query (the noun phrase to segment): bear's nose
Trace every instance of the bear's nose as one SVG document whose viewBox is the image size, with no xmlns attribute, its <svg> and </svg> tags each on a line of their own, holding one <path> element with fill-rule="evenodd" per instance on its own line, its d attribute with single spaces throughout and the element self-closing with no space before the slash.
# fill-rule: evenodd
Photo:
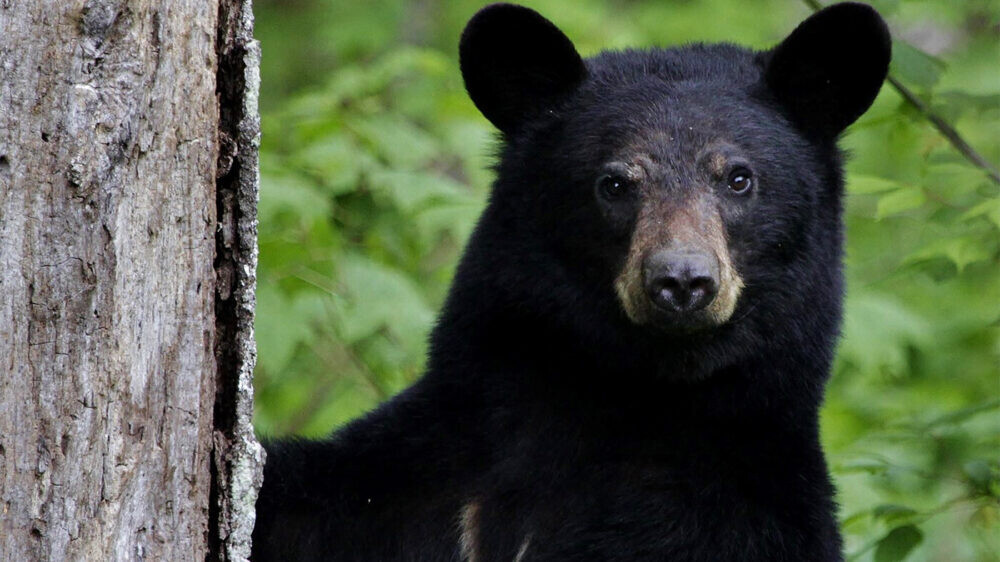
<svg viewBox="0 0 1000 562">
<path fill-rule="evenodd" d="M 719 261 L 712 255 L 704 253 L 695 253 L 660 250 L 647 256 L 643 264 L 643 277 L 644 287 L 648 296 L 657 307 L 665 311 L 675 313 L 687 313 L 703 308 L 713 301 L 718 292 L 719 278 Z"/>
</svg>

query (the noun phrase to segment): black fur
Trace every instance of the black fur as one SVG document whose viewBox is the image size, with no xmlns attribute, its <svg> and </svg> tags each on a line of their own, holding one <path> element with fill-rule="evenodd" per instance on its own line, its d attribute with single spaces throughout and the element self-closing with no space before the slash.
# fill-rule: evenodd
<svg viewBox="0 0 1000 562">
<path fill-rule="evenodd" d="M 732 45 L 695 45 L 674 49 L 601 53 L 574 70 L 576 51 L 555 27 L 530 10 L 497 4 L 476 15 L 462 39 L 462 67 L 475 103 L 505 134 L 494 193 L 469 243 L 431 340 L 428 371 L 414 386 L 324 441 L 270 442 L 252 552 L 255 560 L 424 561 L 467 559 L 460 546 L 464 511 L 474 562 L 522 560 L 841 561 L 832 490 L 818 438 L 817 416 L 837 337 L 842 297 L 841 159 L 834 138 L 874 100 L 889 58 L 887 32 L 874 10 L 843 3 L 812 17 L 775 51 L 758 53 Z M 724 222 L 730 252 L 745 284 L 734 315 L 720 326 L 687 334 L 634 324 L 626 317 L 613 287 L 632 239 L 628 220 L 608 220 L 593 195 L 602 164 L 634 143 L 645 147 L 662 173 L 656 196 L 684 199 L 696 190 L 708 190 Z M 754 171 L 757 187 L 752 197 L 732 198 L 696 165 L 699 152 L 719 141 L 737 146 Z M 553 52 L 504 51 L 503 44 L 516 42 Z M 810 73 L 818 67 L 838 81 L 833 89 Z"/>
</svg>

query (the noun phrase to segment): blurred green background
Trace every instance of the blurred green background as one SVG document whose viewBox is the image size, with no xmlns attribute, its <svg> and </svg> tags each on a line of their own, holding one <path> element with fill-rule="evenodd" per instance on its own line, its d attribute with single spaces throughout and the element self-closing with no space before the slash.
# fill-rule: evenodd
<svg viewBox="0 0 1000 562">
<path fill-rule="evenodd" d="M 405 387 L 421 373 L 427 336 L 463 245 L 487 196 L 496 137 L 465 95 L 457 63 L 457 41 L 464 23 L 482 3 L 468 0 L 257 0 L 257 33 L 263 48 L 259 290 L 257 317 L 256 426 L 262 435 L 323 435 Z M 848 560 L 998 561 L 1000 553 L 1000 186 L 956 151 L 920 112 L 887 85 L 871 110 L 842 139 L 850 153 L 847 213 L 849 288 L 843 338 L 823 417 L 823 437 L 837 484 Z M 889 21 L 896 39 L 892 72 L 988 160 L 1000 163 L 1000 0 L 885 0 L 873 3 Z M 552 0 L 526 3 L 556 22 L 587 56 L 605 48 L 678 44 L 693 41 L 732 41 L 763 49 L 775 44 L 809 13 L 809 6 L 798 0 Z"/>
</svg>

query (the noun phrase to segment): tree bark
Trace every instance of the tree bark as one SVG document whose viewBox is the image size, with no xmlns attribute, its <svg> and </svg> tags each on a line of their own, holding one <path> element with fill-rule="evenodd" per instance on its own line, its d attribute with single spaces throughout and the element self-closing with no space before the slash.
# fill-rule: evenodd
<svg viewBox="0 0 1000 562">
<path fill-rule="evenodd" d="M 249 1 L 153 0 L 0 0 L 0 560 L 239 560 L 247 555 L 262 454 L 250 428 L 256 198 L 256 61 Z"/>
<path fill-rule="evenodd" d="M 215 453 L 212 460 L 213 486 L 209 541 L 210 550 L 217 560 L 244 560 L 249 556 L 255 515 L 255 503 L 262 481 L 264 451 L 256 440 L 252 425 L 253 388 L 252 379 L 256 356 L 253 334 L 257 255 L 257 203 L 259 188 L 258 154 L 260 131 L 258 107 L 260 49 L 253 37 L 253 18 L 251 0 L 220 0 L 217 42 L 218 69 L 216 86 L 219 102 L 219 148 L 216 175 L 216 201 L 218 213 L 215 267 L 217 277 L 216 298 L 216 358 L 218 367 L 215 409 Z"/>
</svg>

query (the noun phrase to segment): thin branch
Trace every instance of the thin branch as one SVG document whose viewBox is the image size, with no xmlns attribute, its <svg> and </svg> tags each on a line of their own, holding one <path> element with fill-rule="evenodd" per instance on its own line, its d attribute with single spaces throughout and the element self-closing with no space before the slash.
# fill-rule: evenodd
<svg viewBox="0 0 1000 562">
<path fill-rule="evenodd" d="M 980 154 L 948 123 L 933 111 L 926 103 L 894 77 L 890 75 L 887 79 L 890 85 L 909 103 L 913 106 L 951 143 L 954 148 L 973 164 L 983 170 L 995 183 L 1000 184 L 1000 172 Z"/>
<path fill-rule="evenodd" d="M 887 78 L 888 83 L 911 105 L 927 119 L 941 135 L 945 137 L 953 147 L 971 163 L 985 172 L 992 181 L 1000 185 L 1000 172 L 962 137 L 954 127 L 933 111 L 931 107 L 921 99 L 911 90 L 904 85 L 894 76 L 890 74 Z M 823 6 L 818 0 L 803 0 L 803 2 L 814 11 L 822 10 Z"/>
</svg>

